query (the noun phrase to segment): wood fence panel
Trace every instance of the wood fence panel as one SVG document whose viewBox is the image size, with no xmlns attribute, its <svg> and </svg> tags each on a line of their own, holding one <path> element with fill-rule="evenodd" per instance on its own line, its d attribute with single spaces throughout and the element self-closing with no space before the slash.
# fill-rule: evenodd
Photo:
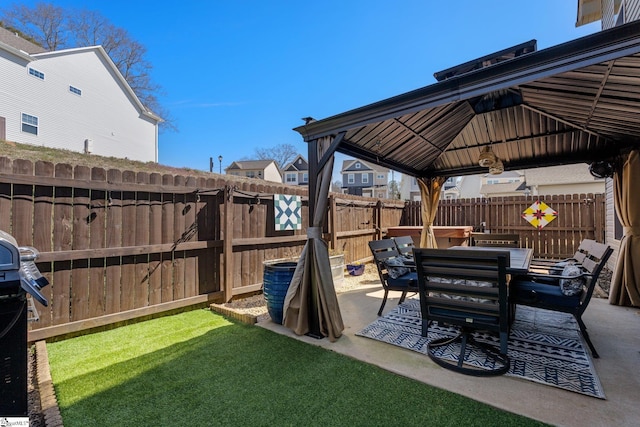
<svg viewBox="0 0 640 427">
<path fill-rule="evenodd" d="M 148 301 L 149 305 L 155 305 L 162 302 L 162 297 L 161 293 L 162 285 L 162 273 L 161 269 L 162 253 L 149 253 L 148 268 L 148 276 L 149 290 Z M 162 194 L 155 192 L 149 193 L 149 244 L 156 245 L 162 243 Z M 149 182 L 153 188 L 162 184 L 162 176 L 156 172 L 149 175 Z"/>
<path fill-rule="evenodd" d="M 174 289 L 173 300 L 178 300 L 185 297 L 185 252 L 181 250 L 174 250 Z M 183 242 L 186 235 L 185 230 L 185 211 L 186 205 L 185 198 L 185 194 L 176 194 L 174 200 L 174 242 Z M 178 187 L 184 187 L 186 182 L 185 177 L 179 175 L 174 177 L 174 185 Z"/>
<path fill-rule="evenodd" d="M 31 185 L 19 184 L 14 184 L 12 197 L 13 227 L 12 234 L 19 246 L 33 246 L 33 188 Z M 33 165 L 31 161 L 25 160 L 14 160 L 13 165 L 13 173 L 21 175 L 33 175 Z"/>
<path fill-rule="evenodd" d="M 168 302 L 174 300 L 174 251 L 163 252 L 161 258 L 161 302 Z M 174 203 L 175 194 L 171 193 L 162 193 L 162 220 L 161 243 L 166 244 L 175 242 L 174 233 L 175 216 Z M 162 177 L 162 185 L 169 186 L 174 184 L 174 176 L 165 173 Z"/>
<path fill-rule="evenodd" d="M 189 250 L 185 252 L 185 297 L 191 297 L 197 295 L 198 286 L 197 281 L 198 266 L 197 259 L 199 250 Z M 197 212 L 196 195 L 193 193 L 187 193 L 185 196 L 185 225 L 187 232 L 184 241 L 189 242 L 198 240 L 198 229 L 196 219 Z M 196 190 L 196 180 L 192 177 L 187 177 L 186 184 L 187 190 Z"/>
<path fill-rule="evenodd" d="M 242 222 L 244 206 L 249 200 L 245 197 L 234 197 L 234 202 L 232 206 L 232 210 L 233 214 L 231 219 L 232 223 L 232 240 L 241 239 L 243 236 L 243 226 Z M 232 279 L 231 288 L 242 287 L 242 263 L 243 251 L 235 251 L 235 249 L 231 255 L 232 266 L 230 266 L 232 273 Z M 242 183 L 239 189 L 244 195 L 247 191 L 247 183 Z"/>
<path fill-rule="evenodd" d="M 145 307 L 149 305 L 149 254 L 135 255 L 134 261 L 135 267 L 134 308 Z M 149 192 L 145 191 L 137 191 L 135 195 L 136 199 L 135 216 L 136 214 L 135 242 L 135 246 L 149 245 L 149 217 L 150 213 Z M 149 174 L 145 172 L 138 172 L 136 175 L 136 184 L 149 185 Z"/>
<path fill-rule="evenodd" d="M 12 184 L 9 182 L 0 182 L 0 230 L 4 231 L 10 234 L 12 233 Z M 0 173 L 5 174 L 11 174 L 13 171 L 13 164 L 12 160 L 5 157 L 0 157 Z"/>
<path fill-rule="evenodd" d="M 104 256 L 99 258 L 93 258 L 89 260 L 89 317 L 96 317 L 106 314 L 105 260 Z M 101 249 L 105 247 L 106 242 L 105 238 L 106 222 L 106 191 L 91 189 L 90 192 L 90 213 L 88 218 L 90 239 L 89 247 L 93 249 Z M 95 182 L 106 183 L 106 170 L 102 168 L 91 168 L 91 180 Z"/>
<path fill-rule="evenodd" d="M 86 188 L 82 188 L 74 187 L 73 192 L 73 250 L 78 250 L 89 249 L 90 243 L 90 233 L 89 220 L 91 212 L 90 207 L 90 190 Z M 87 318 L 89 314 L 89 276 L 88 266 L 89 260 L 86 258 L 74 260 L 72 265 L 73 269 L 71 295 L 71 320 L 75 321 Z M 76 166 L 74 169 L 74 179 L 90 181 L 90 169 L 85 166 Z"/>
<path fill-rule="evenodd" d="M 213 286 L 209 291 L 223 291 L 223 258 L 222 235 L 223 223 L 222 210 L 225 202 L 224 195 L 224 188 L 226 184 L 225 179 L 212 179 L 209 187 L 217 191 L 210 196 L 207 206 L 208 210 L 207 216 L 213 219 L 212 224 L 212 239 L 222 244 L 211 249 L 211 268 L 213 281 L 212 282 Z"/>
<path fill-rule="evenodd" d="M 53 248 L 52 242 L 53 226 L 53 186 L 48 186 L 36 185 L 34 188 L 34 218 L 33 245 L 39 252 L 50 252 Z M 37 263 L 40 272 L 49 280 L 50 285 L 42 288 L 41 292 L 50 304 L 47 308 L 39 304 L 35 305 L 40 317 L 39 326 L 44 327 L 49 326 L 53 323 L 51 304 L 53 297 L 52 275 L 53 267 L 51 262 Z M 42 177 L 53 178 L 54 174 L 54 165 L 49 162 L 37 161 L 35 164 L 35 175 Z"/>
<path fill-rule="evenodd" d="M 123 246 L 122 240 L 123 234 L 123 191 L 108 191 L 107 202 L 107 208 L 106 239 L 105 247 L 110 248 L 115 248 Z M 105 269 L 105 313 L 110 314 L 119 313 L 121 305 L 121 280 L 122 276 L 121 257 L 107 257 Z M 107 181 L 117 185 L 122 183 L 122 171 L 115 169 L 110 169 L 107 173 Z"/>
<path fill-rule="evenodd" d="M 136 257 L 132 255 L 122 256 L 121 279 L 121 297 L 120 299 L 121 311 L 131 310 L 135 307 L 136 273 L 135 263 Z M 136 195 L 135 191 L 122 191 L 122 246 L 127 247 L 136 245 Z M 124 171 L 122 175 L 122 184 L 130 184 L 136 182 L 136 174 L 132 171 Z"/>
<path fill-rule="evenodd" d="M 73 188 L 62 186 L 56 186 L 54 192 L 53 240 L 54 251 L 68 251 L 72 249 L 73 233 Z M 54 268 L 52 285 L 53 291 L 53 299 L 49 301 L 51 305 L 52 321 L 55 325 L 68 323 L 71 319 L 71 302 L 72 260 L 54 261 Z M 54 169 L 55 178 L 66 179 L 73 179 L 73 169 L 71 165 L 65 164 L 57 164 Z"/>
<path fill-rule="evenodd" d="M 241 215 L 237 219 L 241 224 L 241 238 L 248 238 L 253 237 L 252 231 L 256 231 L 256 226 L 261 226 L 266 228 L 264 210 L 262 209 L 263 203 L 267 203 L 266 199 L 258 205 L 256 201 L 244 199 L 244 201 L 241 205 Z M 238 286 L 246 286 L 252 284 L 250 281 L 251 271 L 251 247 L 244 247 L 241 253 L 239 270 L 242 272 Z M 257 194 L 257 189 L 254 182 L 243 184 L 243 192 L 251 194 Z M 257 222 L 260 224 L 251 224 Z"/>
</svg>

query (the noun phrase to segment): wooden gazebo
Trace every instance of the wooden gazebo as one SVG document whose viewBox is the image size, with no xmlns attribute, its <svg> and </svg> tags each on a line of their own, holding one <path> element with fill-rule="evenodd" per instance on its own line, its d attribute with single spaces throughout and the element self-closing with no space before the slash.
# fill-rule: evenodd
<svg viewBox="0 0 640 427">
<path fill-rule="evenodd" d="M 640 306 L 640 207 L 634 209 L 627 195 L 639 193 L 632 187 L 640 185 L 629 173 L 640 169 L 640 165 L 634 166 L 640 146 L 640 20 L 542 50 L 536 50 L 534 40 L 434 74 L 439 81 L 435 84 L 320 120 L 307 119 L 305 124 L 294 129 L 308 142 L 310 175 L 309 197 L 310 217 L 308 243 L 285 303 L 285 324 L 301 334 L 309 333 L 334 339 L 340 336 L 343 327 L 331 278 L 326 246 L 320 235 L 333 164 L 333 153 L 338 152 L 389 168 L 417 178 L 422 192 L 424 229 L 420 245 L 431 246 L 433 237 L 429 232 L 443 180 L 447 177 L 488 172 L 479 162 L 481 156 L 495 156 L 499 171 L 586 162 L 592 165 L 594 172 L 615 177 L 616 208 L 625 230 L 610 296 L 611 303 Z"/>
</svg>

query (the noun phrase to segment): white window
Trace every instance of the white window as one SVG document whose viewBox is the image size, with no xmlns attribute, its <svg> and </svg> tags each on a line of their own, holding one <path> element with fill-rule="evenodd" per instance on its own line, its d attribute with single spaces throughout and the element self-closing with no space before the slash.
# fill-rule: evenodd
<svg viewBox="0 0 640 427">
<path fill-rule="evenodd" d="M 255 172 L 253 171 L 247 171 L 245 175 L 247 177 L 251 178 L 255 178 Z"/>
<path fill-rule="evenodd" d="M 29 74 L 33 76 L 42 80 L 46 79 L 45 78 L 45 74 L 33 68 L 29 67 L 28 72 L 29 70 Z"/>
<path fill-rule="evenodd" d="M 303 173 L 303 174 L 302 182 L 306 182 L 304 183 L 308 182 L 308 173 Z"/>
<path fill-rule="evenodd" d="M 350 172 L 347 176 L 347 183 L 350 184 L 354 184 L 355 182 L 355 175 L 351 173 Z"/>
<path fill-rule="evenodd" d="M 356 169 L 360 169 L 361 168 L 361 164 L 360 163 L 356 163 L 355 166 Z"/>
<path fill-rule="evenodd" d="M 497 179 L 488 179 L 487 182 L 487 184 L 498 184 L 500 181 Z"/>
<path fill-rule="evenodd" d="M 378 180 L 384 180 L 385 176 L 384 174 L 378 174 L 377 177 Z"/>
<path fill-rule="evenodd" d="M 365 184 L 369 183 L 369 175 L 367 174 L 362 174 L 361 179 L 362 179 L 362 183 Z"/>
<path fill-rule="evenodd" d="M 38 135 L 38 118 L 24 113 L 22 113 L 22 117 L 21 121 L 22 125 L 22 131 L 28 133 L 35 135 Z"/>
<path fill-rule="evenodd" d="M 69 87 L 69 91 L 72 93 L 77 95 L 80 96 L 82 95 L 82 93 L 81 89 L 79 89 L 71 85 Z"/>
<path fill-rule="evenodd" d="M 293 183 L 297 182 L 297 174 L 295 173 L 287 173 L 286 176 L 286 182 L 289 183 Z"/>
</svg>

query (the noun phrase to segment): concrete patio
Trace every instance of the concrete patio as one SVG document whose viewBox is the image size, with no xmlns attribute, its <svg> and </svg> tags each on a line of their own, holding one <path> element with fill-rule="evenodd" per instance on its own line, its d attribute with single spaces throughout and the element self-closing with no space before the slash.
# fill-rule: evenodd
<svg viewBox="0 0 640 427">
<path fill-rule="evenodd" d="M 583 317 L 600 358 L 593 361 L 606 396 L 606 400 L 599 399 L 528 381 L 506 376 L 487 378 L 481 378 L 462 375 L 441 368 L 424 355 L 398 347 L 355 335 L 360 330 L 375 320 L 383 293 L 379 285 L 365 285 L 337 295 L 345 327 L 342 337 L 333 344 L 327 339 L 318 340 L 305 336 L 297 336 L 290 330 L 269 320 L 260 322 L 259 326 L 381 367 L 390 371 L 488 404 L 502 409 L 558 426 L 640 426 L 640 376 L 640 309 L 613 306 L 603 299 L 593 298 Z M 391 292 L 391 297 L 385 306 L 385 313 L 397 306 L 399 294 Z"/>
</svg>

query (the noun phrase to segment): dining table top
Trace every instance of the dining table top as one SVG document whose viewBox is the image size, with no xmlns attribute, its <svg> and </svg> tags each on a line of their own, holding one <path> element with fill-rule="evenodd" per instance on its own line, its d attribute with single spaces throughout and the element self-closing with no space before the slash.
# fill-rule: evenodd
<svg viewBox="0 0 640 427">
<path fill-rule="evenodd" d="M 533 256 L 533 249 L 527 248 L 496 247 L 471 246 L 453 246 L 449 249 L 483 250 L 490 251 L 505 251 L 509 252 L 510 261 L 506 271 L 511 274 L 523 274 L 528 272 L 531 260 Z"/>
</svg>

